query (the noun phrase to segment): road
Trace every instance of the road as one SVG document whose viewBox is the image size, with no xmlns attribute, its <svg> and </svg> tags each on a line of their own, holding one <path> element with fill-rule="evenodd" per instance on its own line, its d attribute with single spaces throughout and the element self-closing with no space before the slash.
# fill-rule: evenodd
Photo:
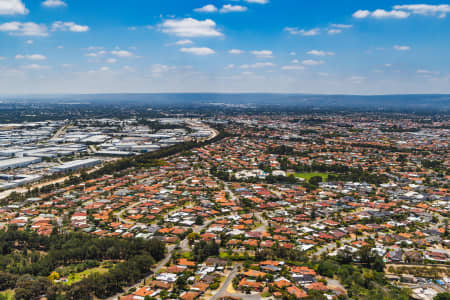
<svg viewBox="0 0 450 300">
<path fill-rule="evenodd" d="M 319 249 L 315 252 L 311 254 L 311 256 L 315 256 L 313 255 L 319 256 L 324 253 L 327 252 L 332 249 L 337 247 L 337 243 L 335 242 L 336 243 L 332 243 L 324 245 L 323 247 Z M 349 237 L 339 240 L 339 242 L 342 246 L 343 245 L 350 242 L 354 241 L 354 238 Z M 375 232 L 370 234 L 359 237 L 358 236 L 358 240 L 367 239 L 365 238 L 372 237 L 372 239 L 375 235 Z"/>
<path fill-rule="evenodd" d="M 131 205 L 124 208 L 116 214 L 118 221 L 127 224 L 135 224 L 135 222 L 130 221 L 126 219 L 122 218 L 122 216 L 126 211 L 149 201 L 150 200 L 147 199 L 134 203 Z"/>
<path fill-rule="evenodd" d="M 63 177 L 48 181 L 46 181 L 32 185 L 29 187 L 19 187 L 12 189 L 7 190 L 0 193 L 0 199 L 2 199 L 7 198 L 10 194 L 14 192 L 19 193 L 25 193 L 29 190 L 31 190 L 35 188 L 40 188 L 51 184 L 60 183 L 64 182 L 67 179 L 69 179 L 69 176 L 65 176 Z"/>
<path fill-rule="evenodd" d="M 266 231 L 269 226 L 268 221 L 262 217 L 261 212 L 257 212 L 259 213 L 255 213 L 255 216 L 261 224 L 260 226 L 255 229 L 255 231 L 263 232 Z"/>
<path fill-rule="evenodd" d="M 225 281 L 222 285 L 221 287 L 216 293 L 210 300 L 216 300 L 225 295 L 228 288 L 237 274 L 238 272 L 239 264 L 236 264 L 228 275 Z"/>
<path fill-rule="evenodd" d="M 134 285 L 126 288 L 125 287 L 124 292 L 115 295 L 105 299 L 108 300 L 118 300 L 121 294 L 125 293 L 132 289 L 132 288 L 136 288 L 136 289 L 141 285 L 148 279 L 153 276 L 154 272 L 155 273 L 166 265 L 170 260 L 172 256 L 172 254 L 175 248 L 175 246 L 169 246 L 168 249 L 168 255 L 156 265 L 151 269 L 151 274 Z"/>
<path fill-rule="evenodd" d="M 66 124 L 62 126 L 53 134 L 54 135 L 47 140 L 48 141 L 49 141 L 53 139 L 57 138 L 64 133 L 65 133 L 66 129 L 70 126 L 70 124 Z"/>
<path fill-rule="evenodd" d="M 25 193 L 29 190 L 32 190 L 36 188 L 40 188 L 49 185 L 58 183 L 62 183 L 66 180 L 70 178 L 70 176 L 64 175 L 63 176 L 58 178 L 45 181 L 45 178 L 40 182 L 33 184 L 29 186 L 24 186 L 15 188 L 0 192 L 0 199 L 2 199 L 7 198 L 10 194 L 14 192 L 19 193 Z M 97 170 L 101 167 L 101 164 L 90 169 L 83 169 L 89 174 Z M 78 177 L 82 173 L 74 173 L 76 174 L 71 174 L 71 176 Z"/>
<path fill-rule="evenodd" d="M 323 247 L 319 249 L 310 256 L 318 256 L 322 255 L 322 254 L 327 252 L 332 249 L 337 247 L 337 244 L 335 243 L 330 243 L 332 244 L 327 244 L 323 246 Z M 354 239 L 348 238 L 340 240 L 340 243 L 343 244 L 348 243 L 346 242 L 350 242 Z"/>
<path fill-rule="evenodd" d="M 212 131 L 211 135 L 206 138 L 203 139 L 206 140 L 210 140 L 216 137 L 219 133 L 217 130 L 209 126 L 198 120 L 185 120 L 185 122 L 188 126 L 197 127 L 201 127 L 205 129 L 206 130 L 210 130 Z"/>
<path fill-rule="evenodd" d="M 124 292 L 115 295 L 106 299 L 107 300 L 118 300 L 120 296 L 124 293 L 128 292 L 131 288 L 137 288 L 153 276 L 153 274 L 161 270 L 171 259 L 173 254 L 177 250 L 177 246 L 172 245 L 167 248 L 168 252 L 165 258 L 152 268 L 150 275 L 140 281 L 134 285 L 124 289 Z M 194 228 L 193 231 L 197 233 L 201 232 L 205 228 L 206 228 L 211 224 L 216 221 L 216 217 L 203 225 Z M 189 248 L 187 237 L 179 243 L 179 247 L 184 251 L 190 251 L 190 246 Z"/>
</svg>

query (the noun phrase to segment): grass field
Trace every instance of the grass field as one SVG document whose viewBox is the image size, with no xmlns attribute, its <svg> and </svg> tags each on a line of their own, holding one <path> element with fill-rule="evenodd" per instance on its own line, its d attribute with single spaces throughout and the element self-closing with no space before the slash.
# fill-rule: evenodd
<svg viewBox="0 0 450 300">
<path fill-rule="evenodd" d="M 94 273 L 99 273 L 101 274 L 106 273 L 110 270 L 107 268 L 102 267 L 99 267 L 95 268 L 91 268 L 79 273 L 75 273 L 68 276 L 68 280 L 66 283 L 67 285 L 71 285 L 82 280 L 83 279 Z"/>
<path fill-rule="evenodd" d="M 6 299 L 10 300 L 14 300 L 14 294 L 15 294 L 13 290 L 6 290 L 1 292 L 0 291 L 0 295 L 5 296 L 6 296 Z"/>
<path fill-rule="evenodd" d="M 302 178 L 308 181 L 309 179 L 313 177 L 318 176 L 322 177 L 323 181 L 326 181 L 328 177 L 328 175 L 327 173 L 323 173 L 314 172 L 310 173 L 293 173 L 294 176 L 298 178 Z"/>
</svg>

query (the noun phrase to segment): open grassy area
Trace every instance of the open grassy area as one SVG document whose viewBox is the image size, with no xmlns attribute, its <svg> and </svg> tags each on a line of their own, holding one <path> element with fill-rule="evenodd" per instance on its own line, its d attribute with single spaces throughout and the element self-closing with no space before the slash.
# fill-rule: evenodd
<svg viewBox="0 0 450 300">
<path fill-rule="evenodd" d="M 186 259 L 192 260 L 193 258 L 192 252 L 184 252 L 180 254 L 182 255 L 181 256 Z"/>
<path fill-rule="evenodd" d="M 6 290 L 1 292 L 0 291 L 0 295 L 4 297 L 6 297 L 6 299 L 10 300 L 14 300 L 14 294 L 15 294 L 13 290 Z"/>
<path fill-rule="evenodd" d="M 86 278 L 90 275 L 95 273 L 99 273 L 101 274 L 106 273 L 110 270 L 107 268 L 101 267 L 98 267 L 94 268 L 88 269 L 82 272 L 72 274 L 67 277 L 68 281 L 67 280 L 66 284 L 71 285 L 82 280 L 82 279 Z"/>
<path fill-rule="evenodd" d="M 323 173 L 314 172 L 310 173 L 293 173 L 294 176 L 298 178 L 302 178 L 308 181 L 309 179 L 313 177 L 318 176 L 322 177 L 323 181 L 326 181 L 328 179 L 328 175 L 327 173 Z"/>
</svg>

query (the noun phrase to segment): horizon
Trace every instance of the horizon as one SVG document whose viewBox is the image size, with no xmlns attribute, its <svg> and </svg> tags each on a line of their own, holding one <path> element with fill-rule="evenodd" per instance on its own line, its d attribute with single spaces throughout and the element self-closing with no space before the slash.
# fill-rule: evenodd
<svg viewBox="0 0 450 300">
<path fill-rule="evenodd" d="M 446 93 L 415 93 L 371 94 L 355 94 L 347 93 L 349 94 L 331 93 L 318 93 L 282 92 L 210 92 L 204 91 L 206 92 L 120 92 L 76 93 L 44 93 L 34 94 L 30 93 L 24 94 L 16 93 L 18 94 L 0 94 L 0 97 L 15 97 L 13 96 L 22 97 L 30 97 L 53 96 L 66 96 L 111 95 L 209 95 L 207 94 L 214 95 L 284 95 L 307 96 L 339 96 L 350 97 L 354 96 L 359 97 L 377 97 L 400 96 L 450 96 L 450 92 Z"/>
</svg>

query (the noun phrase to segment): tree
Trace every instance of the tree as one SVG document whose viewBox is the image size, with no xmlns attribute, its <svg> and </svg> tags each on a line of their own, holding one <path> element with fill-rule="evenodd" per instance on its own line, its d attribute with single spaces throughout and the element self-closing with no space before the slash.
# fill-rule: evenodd
<svg viewBox="0 0 450 300">
<path fill-rule="evenodd" d="M 323 276 L 329 277 L 333 277 L 336 273 L 339 267 L 335 262 L 328 260 L 321 262 L 318 267 L 318 273 Z"/>
<path fill-rule="evenodd" d="M 309 183 L 315 186 L 318 186 L 323 180 L 322 176 L 314 176 L 309 179 Z"/>
<path fill-rule="evenodd" d="M 48 277 L 49 281 L 52 282 L 59 279 L 60 277 L 59 273 L 55 271 L 53 271 Z"/>
<path fill-rule="evenodd" d="M 213 240 L 211 240 L 207 242 L 201 239 L 200 243 L 196 244 L 193 250 L 194 257 L 196 261 L 201 262 L 202 262 L 207 258 L 210 256 L 215 256 L 219 255 L 219 247 L 217 243 Z"/>
<path fill-rule="evenodd" d="M 50 282 L 45 278 L 40 278 L 34 279 L 29 275 L 24 275 L 19 278 L 16 284 L 15 295 L 15 299 L 34 299 L 45 293 L 45 292 L 50 285 Z"/>
<path fill-rule="evenodd" d="M 442 293 L 440 293 L 436 295 L 433 299 L 434 300 L 450 300 L 450 293 L 446 292 Z"/>
<path fill-rule="evenodd" d="M 359 250 L 360 262 L 366 265 L 370 265 L 370 264 L 373 260 L 373 256 L 371 252 L 371 247 L 369 246 L 364 246 Z"/>
<path fill-rule="evenodd" d="M 195 241 L 196 240 L 201 236 L 198 233 L 192 232 L 188 234 L 187 238 L 190 245 L 193 245 Z"/>
<path fill-rule="evenodd" d="M 182 274 L 181 276 L 178 276 L 177 280 L 175 282 L 176 289 L 181 290 L 182 290 L 186 289 L 187 285 L 187 278 L 186 274 Z"/>
<path fill-rule="evenodd" d="M 196 217 L 195 222 L 196 225 L 203 225 L 204 223 L 204 219 L 203 217 L 199 215 L 199 216 Z"/>
<path fill-rule="evenodd" d="M 444 237 L 448 237 L 449 236 L 448 225 L 449 227 L 448 221 L 449 223 L 448 219 L 446 219 L 444 224 L 445 226 L 444 233 Z"/>
<path fill-rule="evenodd" d="M 374 260 L 371 264 L 372 269 L 373 269 L 378 272 L 383 272 L 385 265 L 383 259 L 379 256 L 377 255 Z"/>
</svg>

